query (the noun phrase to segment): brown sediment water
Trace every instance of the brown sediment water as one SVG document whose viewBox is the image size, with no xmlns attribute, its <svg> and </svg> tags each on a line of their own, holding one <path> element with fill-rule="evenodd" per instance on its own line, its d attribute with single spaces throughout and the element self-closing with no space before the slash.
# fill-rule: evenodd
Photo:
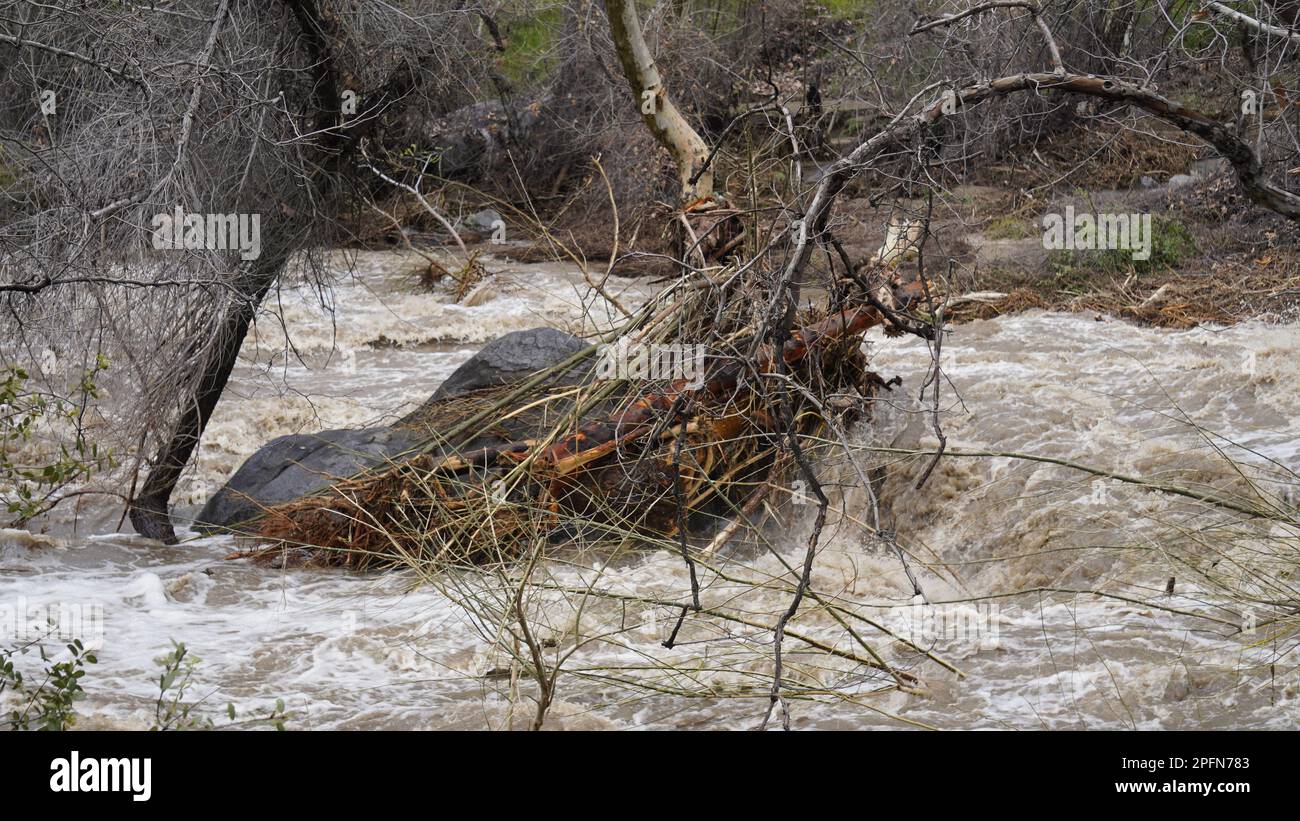
<svg viewBox="0 0 1300 821">
<path fill-rule="evenodd" d="M 1234 634 L 1241 613 L 1181 572 L 1171 595 L 1164 592 L 1171 554 L 1198 555 L 1188 529 L 1204 527 L 1212 515 L 1203 507 L 1052 464 L 1002 456 L 945 458 L 921 490 L 913 487 L 926 461 L 867 449 L 929 450 L 936 441 L 916 396 L 930 361 L 923 341 L 871 332 L 866 341 L 875 370 L 904 380 L 878 407 L 876 425 L 853 434 L 859 458 L 888 476 L 877 490 L 878 509 L 848 470 L 812 576 L 818 593 L 910 639 L 965 674 L 961 676 L 860 623 L 858 633 L 892 664 L 919 677 L 924 692 L 899 692 L 881 672 L 790 643 L 787 663 L 804 696 L 790 703 L 796 728 L 948 727 L 959 728 L 1294 728 L 1300 718 L 1300 678 L 1290 662 L 1268 669 L 1269 650 Z M 511 680 L 509 659 L 492 628 L 455 603 L 469 591 L 490 591 L 501 580 L 461 578 L 421 584 L 408 572 L 366 576 L 330 571 L 278 571 L 222 560 L 234 547 L 226 537 L 195 538 L 170 548 L 84 529 L 42 541 L 22 532 L 0 532 L 0 601 L 16 608 L 71 603 L 102 613 L 97 664 L 87 673 L 83 726 L 149 726 L 157 693 L 157 658 L 181 640 L 200 658 L 197 690 L 215 717 L 232 701 L 244 716 L 284 698 L 295 728 L 496 728 L 529 724 L 529 683 Z M 940 394 L 940 422 L 954 450 L 1014 452 L 1081 462 L 1106 471 L 1233 490 L 1233 470 L 1224 453 L 1246 465 L 1300 467 L 1300 326 L 1261 323 L 1173 332 L 1077 315 L 1032 312 L 957 326 L 945 344 L 947 379 Z M 615 314 L 570 266 L 488 263 L 494 274 L 462 305 L 451 304 L 445 292 L 411 293 L 410 255 L 362 254 L 336 290 L 332 318 L 308 294 L 284 296 L 278 320 L 261 321 L 180 494 L 181 505 L 198 505 L 251 453 L 277 435 L 391 420 L 421 401 L 482 343 L 509 331 L 549 324 L 578 332 L 609 326 Z M 702 604 L 736 616 L 731 620 L 690 617 L 672 649 L 662 645 L 690 593 L 687 570 L 674 550 L 636 550 L 616 557 L 560 555 L 548 561 L 540 578 L 555 588 L 597 590 L 580 608 L 572 594 L 539 592 L 529 600 L 540 633 L 569 656 L 547 727 L 747 728 L 761 720 L 771 660 L 771 625 L 789 601 L 787 568 L 801 561 L 808 516 L 768 531 L 769 545 L 736 545 L 711 558 L 702 572 Z M 811 601 L 790 629 L 839 650 L 861 652 L 841 624 Z M 903 545 L 925 601 L 917 598 L 899 556 L 856 524 L 878 514 Z M 650 296 L 653 285 L 610 282 L 628 306 Z"/>
</svg>

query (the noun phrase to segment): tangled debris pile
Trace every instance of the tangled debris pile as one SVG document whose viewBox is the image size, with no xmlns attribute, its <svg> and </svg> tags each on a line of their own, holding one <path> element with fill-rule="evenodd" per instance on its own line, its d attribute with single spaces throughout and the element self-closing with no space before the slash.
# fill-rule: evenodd
<svg viewBox="0 0 1300 821">
<path fill-rule="evenodd" d="M 917 291 L 887 282 L 862 299 L 801 316 L 802 326 L 780 338 L 763 332 L 765 295 L 748 279 L 757 275 L 732 267 L 716 267 L 673 284 L 628 321 L 617 344 L 595 344 L 521 383 L 484 389 L 426 406 L 414 422 L 426 438 L 405 457 L 332 485 L 328 491 L 272 507 L 255 523 L 255 535 L 273 542 L 252 552 L 259 559 L 364 568 L 431 562 L 440 565 L 508 560 L 540 538 L 591 544 L 637 538 L 681 539 L 712 529 L 783 485 L 790 471 L 808 458 L 831 424 L 841 431 L 870 413 L 870 401 L 886 382 L 870 371 L 861 349 L 861 334 L 904 308 Z"/>
</svg>

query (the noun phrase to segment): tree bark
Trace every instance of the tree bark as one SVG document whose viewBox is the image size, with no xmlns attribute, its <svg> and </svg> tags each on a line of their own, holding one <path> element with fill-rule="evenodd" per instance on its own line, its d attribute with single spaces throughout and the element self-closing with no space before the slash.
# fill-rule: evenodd
<svg viewBox="0 0 1300 821">
<path fill-rule="evenodd" d="M 709 155 L 708 146 L 671 101 L 643 36 L 633 0 L 603 0 L 613 40 L 622 68 L 644 122 L 660 144 L 668 150 L 677 167 L 681 188 L 681 200 L 683 204 L 712 196 L 714 183 L 713 171 L 705 166 Z"/>
<path fill-rule="evenodd" d="M 243 300 L 226 318 L 220 333 L 221 340 L 206 364 L 192 394 L 182 407 L 171 434 L 161 447 L 146 479 L 130 503 L 129 516 L 132 526 L 140 535 L 170 544 L 176 543 L 177 539 L 169 512 L 170 498 L 203 433 L 226 386 L 249 327 L 265 296 L 278 279 L 286 257 L 281 254 L 272 259 L 261 257 L 251 267 Z"/>
</svg>

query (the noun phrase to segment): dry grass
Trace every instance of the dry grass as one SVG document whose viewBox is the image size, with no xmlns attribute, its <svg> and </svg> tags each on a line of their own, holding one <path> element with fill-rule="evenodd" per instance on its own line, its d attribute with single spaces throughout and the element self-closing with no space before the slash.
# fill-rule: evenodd
<svg viewBox="0 0 1300 821">
<path fill-rule="evenodd" d="M 1170 271 L 1157 274 L 1126 277 L 1098 271 L 1077 271 L 1069 290 L 1062 289 L 1051 277 L 992 271 L 982 274 L 977 281 L 979 289 L 1006 292 L 1006 297 L 992 302 L 967 302 L 953 311 L 954 321 L 983 319 L 1035 308 L 1071 312 L 1093 312 L 1160 327 L 1183 329 L 1209 323 L 1226 325 L 1254 318 L 1295 320 L 1300 302 L 1300 269 L 1278 257 L 1222 266 L 1218 270 L 1200 274 Z"/>
<path fill-rule="evenodd" d="M 256 553 L 263 559 L 285 558 L 359 569 L 401 563 L 431 563 L 444 566 L 507 560 L 542 533 L 562 542 L 567 533 L 599 533 L 599 541 L 618 541 L 651 535 L 683 539 L 780 483 L 787 460 L 777 459 L 791 436 L 816 436 L 831 422 L 844 428 L 862 415 L 879 382 L 867 373 L 858 334 L 880 318 L 870 307 L 828 316 L 808 315 L 776 360 L 771 343 L 754 343 L 754 305 L 738 281 L 733 299 L 719 303 L 726 281 L 738 278 L 734 269 L 713 269 L 709 287 L 692 287 L 678 299 L 666 295 L 631 320 L 624 332 L 639 341 L 693 345 L 708 341 L 704 384 L 697 388 L 682 379 L 641 382 L 599 380 L 590 375 L 576 385 L 555 385 L 554 374 L 581 365 L 573 360 L 524 384 L 488 390 L 428 408 L 417 425 L 431 434 L 427 443 L 406 459 L 337 483 L 327 492 L 269 509 L 260 521 L 257 535 L 277 543 Z M 590 366 L 595 346 L 574 357 Z"/>
</svg>

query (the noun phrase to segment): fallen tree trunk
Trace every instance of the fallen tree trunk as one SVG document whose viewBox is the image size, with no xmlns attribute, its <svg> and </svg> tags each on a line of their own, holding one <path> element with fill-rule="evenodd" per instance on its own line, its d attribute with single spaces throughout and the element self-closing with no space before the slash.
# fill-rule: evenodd
<svg viewBox="0 0 1300 821">
<path fill-rule="evenodd" d="M 1201 139 L 1230 163 L 1246 195 L 1256 204 L 1294 220 L 1300 220 L 1300 196 L 1279 186 L 1266 177 L 1259 157 L 1253 146 L 1237 134 L 1230 123 L 1223 123 L 1149 89 L 1113 78 L 1063 73 L 1035 73 L 1009 76 L 963 89 L 957 94 L 961 104 L 971 104 L 987 98 L 1027 91 L 1054 91 L 1080 94 L 1134 106 Z M 919 117 L 926 123 L 934 123 L 942 114 L 943 100 L 928 107 Z"/>
<path fill-rule="evenodd" d="M 1112 78 L 1053 72 L 1012 75 L 969 86 L 954 92 L 959 107 L 972 105 L 991 98 L 1029 91 L 1037 92 L 1052 91 L 1076 93 L 1135 106 L 1205 141 L 1231 164 L 1244 191 L 1253 202 L 1293 220 L 1300 220 L 1300 197 L 1268 180 L 1254 147 L 1233 132 L 1229 124 L 1222 123 L 1148 89 Z M 940 97 L 913 115 L 899 114 L 889 125 L 833 164 L 816 187 L 804 217 L 792 226 L 794 248 L 781 279 L 788 286 L 807 262 L 814 247 L 824 240 L 834 201 L 846 184 L 884 152 L 908 144 L 944 116 L 951 99 Z"/>
</svg>

